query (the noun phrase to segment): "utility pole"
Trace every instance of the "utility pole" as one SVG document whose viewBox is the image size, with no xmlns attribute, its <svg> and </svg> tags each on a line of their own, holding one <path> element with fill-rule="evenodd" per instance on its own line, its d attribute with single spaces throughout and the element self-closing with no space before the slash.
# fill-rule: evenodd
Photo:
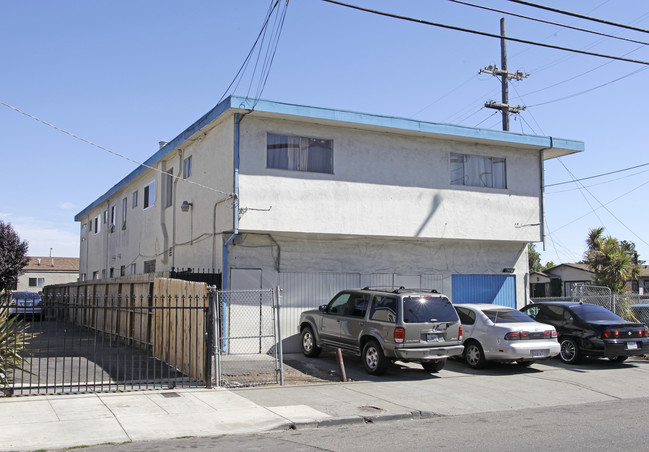
<svg viewBox="0 0 649 452">
<path fill-rule="evenodd" d="M 520 71 L 512 72 L 507 71 L 507 59 L 506 44 L 505 19 L 501 18 L 500 23 L 501 45 L 501 70 L 496 66 L 491 65 L 479 71 L 479 74 L 484 73 L 488 73 L 494 76 L 498 76 L 501 78 L 502 92 L 502 101 L 499 103 L 495 101 L 491 100 L 485 103 L 485 107 L 494 109 L 501 110 L 502 114 L 502 127 L 504 131 L 509 131 L 509 113 L 519 113 L 526 108 L 523 106 L 515 106 L 509 105 L 508 86 L 508 81 L 514 79 L 519 81 L 530 76 Z"/>
</svg>

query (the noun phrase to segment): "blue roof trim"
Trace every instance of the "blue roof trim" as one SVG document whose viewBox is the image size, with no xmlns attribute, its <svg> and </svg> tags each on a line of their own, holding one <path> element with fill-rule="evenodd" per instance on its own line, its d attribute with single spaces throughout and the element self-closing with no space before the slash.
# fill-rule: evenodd
<svg viewBox="0 0 649 452">
<path fill-rule="evenodd" d="M 91 204 L 75 216 L 75 221 L 81 220 L 83 216 L 104 202 L 123 187 L 167 154 L 176 148 L 201 129 L 230 109 L 249 110 L 264 112 L 351 123 L 425 133 L 443 136 L 504 143 L 542 148 L 551 148 L 579 152 L 585 149 L 584 142 L 551 137 L 540 136 L 438 123 L 427 122 L 397 117 L 384 116 L 358 112 L 307 106 L 257 99 L 252 99 L 236 96 L 229 96 L 154 154 L 141 165 Z"/>
</svg>

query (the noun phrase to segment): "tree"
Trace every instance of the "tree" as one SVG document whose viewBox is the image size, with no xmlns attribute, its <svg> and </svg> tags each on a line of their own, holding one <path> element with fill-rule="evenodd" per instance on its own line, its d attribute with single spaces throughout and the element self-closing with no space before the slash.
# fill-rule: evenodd
<svg viewBox="0 0 649 452">
<path fill-rule="evenodd" d="M 534 244 L 530 243 L 528 246 L 528 257 L 529 273 L 532 273 L 542 271 L 542 268 L 540 254 L 536 249 Z"/>
<path fill-rule="evenodd" d="M 632 247 L 626 242 L 621 242 L 610 236 L 604 236 L 604 227 L 598 227 L 590 230 L 586 241 L 587 249 L 585 256 L 585 261 L 591 268 L 595 274 L 593 282 L 596 285 L 609 287 L 613 293 L 622 293 L 626 290 L 625 286 L 627 281 L 634 280 L 638 278 L 640 272 L 639 261 L 634 243 Z"/>
<path fill-rule="evenodd" d="M 16 284 L 18 276 L 23 273 L 23 268 L 28 264 L 28 242 L 22 241 L 11 225 L 0 220 L 0 291 L 7 291 L 13 289 Z"/>
</svg>

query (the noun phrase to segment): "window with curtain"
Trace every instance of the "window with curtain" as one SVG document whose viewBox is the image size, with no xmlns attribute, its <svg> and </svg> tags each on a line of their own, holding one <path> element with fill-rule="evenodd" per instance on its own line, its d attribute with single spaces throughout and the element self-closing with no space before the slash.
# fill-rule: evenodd
<svg viewBox="0 0 649 452">
<path fill-rule="evenodd" d="M 451 184 L 481 187 L 500 188 L 506 188 L 506 160 L 503 158 L 478 156 L 462 154 L 451 154 Z"/>
<path fill-rule="evenodd" d="M 333 174 L 333 140 L 311 138 L 295 136 L 279 135 L 267 133 L 267 168 L 282 169 L 298 171 L 325 173 Z"/>
</svg>

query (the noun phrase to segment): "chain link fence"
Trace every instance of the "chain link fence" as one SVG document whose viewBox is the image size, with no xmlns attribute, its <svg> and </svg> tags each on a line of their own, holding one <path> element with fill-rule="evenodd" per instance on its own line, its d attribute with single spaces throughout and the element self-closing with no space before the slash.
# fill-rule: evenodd
<svg viewBox="0 0 649 452">
<path fill-rule="evenodd" d="M 216 369 L 217 386 L 228 387 L 254 386 L 268 384 L 283 384 L 282 348 L 279 319 L 279 289 L 257 290 L 217 291 L 216 323 L 218 332 L 217 338 Z"/>
<path fill-rule="evenodd" d="M 574 289 L 572 301 L 594 304 L 602 306 L 610 310 L 626 320 L 644 323 L 649 325 L 649 296 L 645 296 L 638 294 L 613 294 L 608 287 L 585 285 L 578 285 Z"/>
</svg>

